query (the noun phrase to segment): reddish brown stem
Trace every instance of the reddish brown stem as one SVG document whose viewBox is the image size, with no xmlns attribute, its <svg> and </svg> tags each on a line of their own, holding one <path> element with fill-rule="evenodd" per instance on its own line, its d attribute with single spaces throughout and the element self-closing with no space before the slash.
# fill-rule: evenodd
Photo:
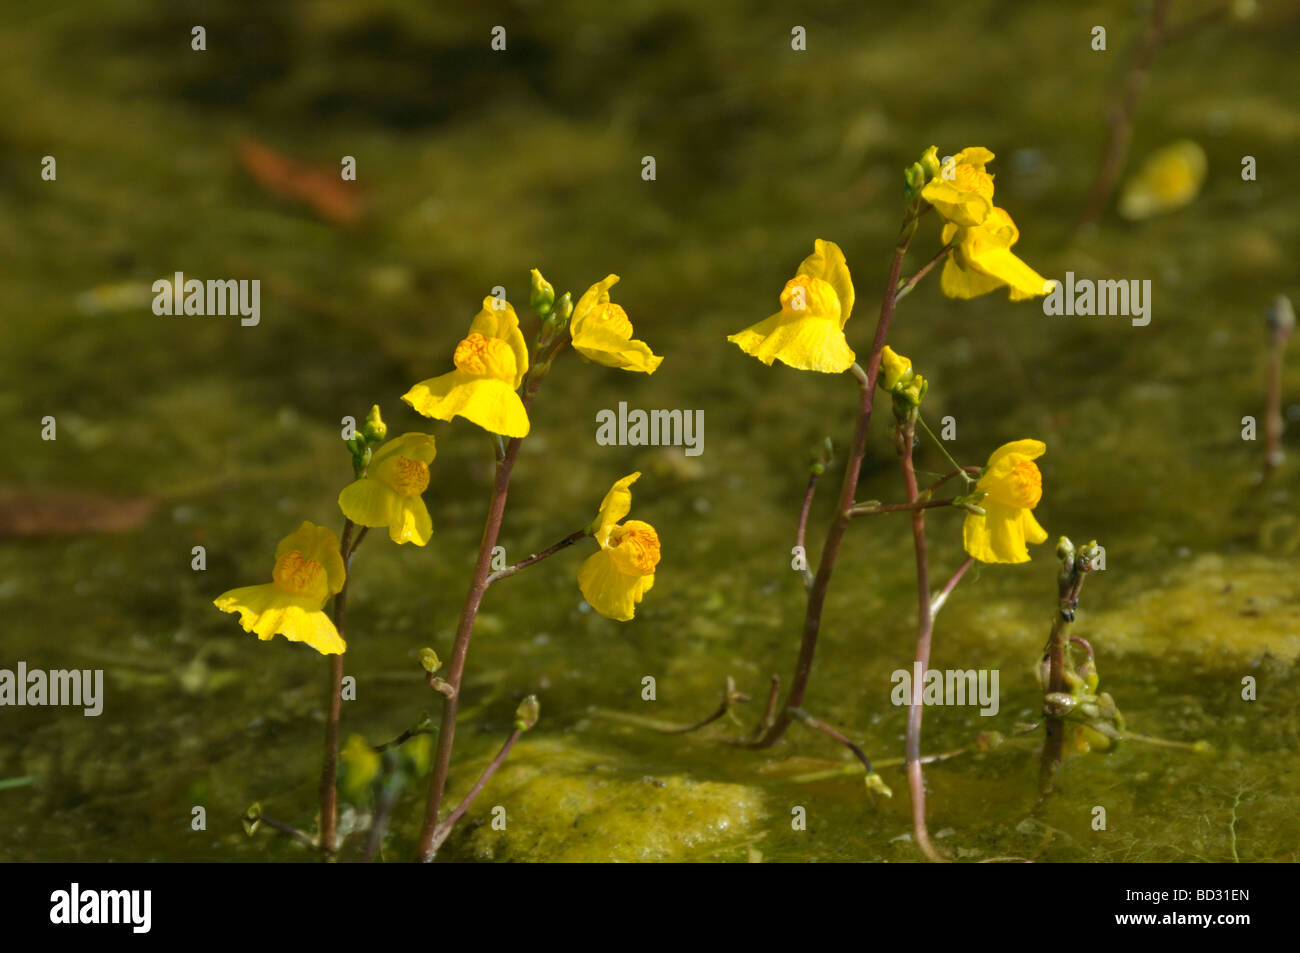
<svg viewBox="0 0 1300 953">
<path fill-rule="evenodd" d="M 916 563 L 918 624 L 914 669 L 915 677 L 908 712 L 905 741 L 906 766 L 911 798 L 914 831 L 918 846 L 929 860 L 939 862 L 947 861 L 931 841 L 927 828 L 923 771 L 920 748 L 923 709 L 920 680 L 928 670 L 931 651 L 933 620 L 923 510 L 918 508 L 911 513 Z M 901 425 L 898 435 L 904 481 L 908 499 L 915 501 L 919 494 L 913 460 L 913 448 L 915 441 L 915 418 Z"/>
<path fill-rule="evenodd" d="M 343 672 L 344 672 L 342 653 L 329 656 L 329 678 L 325 748 L 319 789 L 320 811 L 320 849 L 326 853 L 333 853 L 335 846 L 337 807 L 337 792 L 336 788 L 341 712 L 341 699 Z M 344 635 L 347 589 L 348 583 L 346 571 L 350 569 L 351 558 L 356 549 L 351 541 L 354 524 L 350 520 L 345 520 L 340 543 L 340 551 L 345 563 L 345 576 L 343 584 L 334 601 L 334 623 L 341 639 Z"/>
<path fill-rule="evenodd" d="M 498 571 L 492 573 L 487 577 L 485 585 L 489 586 L 499 580 L 513 575 L 524 569 L 553 555 L 585 538 L 588 534 L 585 529 L 575 532 L 547 548 L 517 563 Z"/>
<path fill-rule="evenodd" d="M 867 368 L 860 380 L 860 406 L 852 449 L 845 470 L 837 507 L 819 559 L 818 568 L 808 595 L 799 656 L 790 691 L 780 714 L 760 738 L 750 743 L 754 747 L 763 748 L 772 745 L 784 735 L 793 717 L 791 710 L 802 705 L 812 668 L 825 600 L 839 548 L 851 518 L 849 514 L 856 491 L 865 452 L 882 352 L 889 333 L 896 300 L 895 293 L 904 257 L 916 226 L 917 212 L 913 205 L 906 216 L 890 267 Z"/>
<path fill-rule="evenodd" d="M 505 761 L 514 745 L 523 732 L 522 727 L 516 726 L 512 731 L 501 749 L 460 803 L 437 828 L 430 842 L 430 854 L 435 853 L 450 834 L 455 824 L 468 809 L 491 778 Z"/>
<path fill-rule="evenodd" d="M 474 623 L 489 581 L 492 553 L 500 533 L 511 475 L 523 438 L 512 438 L 506 445 L 497 466 L 487 517 L 470 587 L 460 616 L 451 654 L 444 679 L 452 691 L 444 695 L 437 748 L 426 803 L 426 811 L 419 839 L 417 856 L 422 863 L 431 860 L 436 848 L 434 844 L 454 739 L 461 683 Z M 532 371 L 525 378 L 522 400 L 527 414 L 546 370 L 536 374 L 538 364 L 535 352 Z M 564 343 L 563 339 L 546 358 L 547 365 Z"/>
</svg>

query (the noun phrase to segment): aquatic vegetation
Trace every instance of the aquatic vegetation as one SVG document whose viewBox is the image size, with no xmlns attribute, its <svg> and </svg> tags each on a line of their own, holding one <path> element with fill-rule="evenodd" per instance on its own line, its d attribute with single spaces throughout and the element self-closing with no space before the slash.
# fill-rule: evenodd
<svg viewBox="0 0 1300 953">
<path fill-rule="evenodd" d="M 462 678 L 476 618 L 487 588 L 584 539 L 593 537 L 600 548 L 583 563 L 577 575 L 581 593 L 601 615 L 628 622 L 653 583 L 661 554 L 658 532 L 648 522 L 624 519 L 632 509 L 630 485 L 640 477 L 639 471 L 617 481 L 607 493 L 594 520 L 547 549 L 509 566 L 495 566 L 509 483 L 523 438 L 530 432 L 528 411 L 556 357 L 570 343 L 590 362 L 651 374 L 663 360 L 634 338 L 626 312 L 608 297 L 617 275 L 592 285 L 575 306 L 567 292 L 556 301 L 553 288 L 535 268 L 529 298 L 540 325 L 530 353 L 514 308 L 504 297 L 488 296 L 453 354 L 454 371 L 416 384 L 402 398 L 421 414 L 444 422 L 460 416 L 494 435 L 495 475 L 481 544 L 445 676 L 437 652 L 427 647 L 416 654 L 428 687 L 442 699 L 436 750 L 430 758 L 424 747 L 434 727 L 427 715 L 391 742 L 370 746 L 357 734 L 339 751 L 347 572 L 368 528 L 387 527 L 392 542 L 422 547 L 430 542 L 434 525 L 423 496 L 429 487 L 437 442 L 433 434 L 410 432 L 390 440 L 379 406 L 373 406 L 360 428 L 346 428 L 343 435 L 352 459 L 354 480 L 342 489 L 337 500 L 345 519 L 342 536 L 308 522 L 278 545 L 272 583 L 228 592 L 214 602 L 223 611 L 240 613 L 242 626 L 267 640 L 278 632 L 331 656 L 327 726 L 320 787 L 320 831 L 315 837 L 266 815 L 257 804 L 244 817 L 250 832 L 264 823 L 331 856 L 338 854 L 338 794 L 354 799 L 373 792 L 374 807 L 360 860 L 374 860 L 381 850 L 390 815 L 403 786 L 432 767 L 416 857 L 429 861 L 480 792 L 505 761 L 521 735 L 536 726 L 541 704 L 530 694 L 517 706 L 513 732 L 456 808 L 443 815 L 442 804 L 449 773 Z M 329 596 L 335 596 L 333 621 L 322 609 Z"/>
</svg>

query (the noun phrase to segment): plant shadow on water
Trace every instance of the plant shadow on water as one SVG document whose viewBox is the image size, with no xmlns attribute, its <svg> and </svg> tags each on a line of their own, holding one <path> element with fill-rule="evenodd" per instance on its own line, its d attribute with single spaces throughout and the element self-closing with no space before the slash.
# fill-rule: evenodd
<svg viewBox="0 0 1300 953">
<path fill-rule="evenodd" d="M 287 529 L 332 513 L 349 469 L 337 422 L 378 402 L 395 428 L 422 429 L 398 397 L 442 366 L 488 288 L 526 301 L 529 267 L 579 289 L 613 271 L 638 331 L 667 362 L 652 379 L 594 367 L 551 377 L 520 456 L 501 541 L 513 558 L 539 550 L 589 518 L 594 493 L 638 469 L 637 512 L 654 521 L 664 545 L 655 588 L 627 626 L 590 612 L 578 593 L 576 552 L 492 587 L 475 630 L 449 793 L 458 799 L 499 747 L 520 696 L 538 693 L 544 713 L 439 855 L 448 859 L 918 860 L 900 770 L 882 770 L 896 797 L 873 801 L 858 774 L 794 780 L 851 764 L 847 751 L 797 723 L 775 748 L 751 752 L 725 743 L 749 730 L 773 671 L 787 678 L 798 644 L 804 589 L 789 560 L 806 473 L 800 451 L 831 435 L 842 453 L 855 419 L 853 380 L 758 366 L 724 338 L 770 313 L 782 279 L 819 235 L 844 247 L 861 296 L 848 338 L 864 354 L 898 220 L 900 168 L 927 145 L 987 144 L 1035 268 L 1153 278 L 1153 321 L 1045 316 L 1037 303 L 946 300 L 932 281 L 908 298 L 890 339 L 936 382 L 926 418 L 956 417 L 954 453 L 965 463 L 1026 432 L 1044 439 L 1042 523 L 1053 534 L 1106 543 L 1108 569 L 1089 583 L 1074 629 L 1094 645 L 1106 685 L 1137 732 L 1214 745 L 1212 756 L 1136 743 L 1065 761 L 1055 795 L 1039 803 L 1037 733 L 926 769 L 931 834 L 957 859 L 1294 861 L 1299 834 L 1300 521 L 1296 516 L 1296 427 L 1283 438 L 1291 457 L 1263 489 L 1253 485 L 1261 445 L 1241 441 L 1241 417 L 1262 414 L 1268 301 L 1295 286 L 1300 197 L 1282 184 L 1300 139 L 1295 11 L 1203 32 L 1160 56 L 1134 126 L 1133 157 L 1189 135 L 1205 146 L 1212 175 L 1189 208 L 1134 225 L 1108 215 L 1090 238 L 1070 234 L 1097 160 L 1114 66 L 1086 48 L 1093 13 L 991 2 L 840 10 L 808 25 L 809 51 L 791 54 L 789 14 L 778 5 L 662 3 L 654 14 L 552 4 L 517 15 L 508 54 L 494 59 L 472 18 L 411 3 L 289 4 L 209 18 L 207 53 L 188 50 L 188 15 L 169 4 L 74 2 L 15 16 L 1 38 L 13 110 L 0 160 L 0 242 L 9 260 L 0 404 L 0 502 L 1 666 L 104 669 L 104 715 L 54 708 L 5 709 L 0 748 L 0 783 L 0 860 L 314 860 L 288 839 L 245 836 L 237 820 L 249 803 L 312 830 L 325 688 L 319 655 L 300 645 L 256 643 L 210 601 L 251 576 Z M 435 707 L 415 659 L 421 646 L 450 647 L 491 482 L 492 447 L 485 434 L 442 424 L 428 501 L 437 534 L 424 550 L 371 545 L 350 587 L 348 670 L 359 686 L 342 728 L 378 744 Z M 879 517 L 849 532 L 831 589 L 807 707 L 881 760 L 902 754 L 905 708 L 890 704 L 891 672 L 911 666 L 915 596 L 906 518 Z M 1001 671 L 1000 714 L 939 707 L 926 713 L 925 752 L 944 752 L 1041 716 L 1036 668 L 1056 605 L 1050 545 L 1026 567 L 973 570 L 937 618 L 933 667 Z M 145 307 L 86 309 L 79 293 L 172 274 L 262 276 L 262 319 L 155 316 Z M 356 155 L 366 218 L 343 228 L 261 190 L 236 157 L 249 138 L 324 168 Z M 624 400 L 634 407 L 703 409 L 706 452 L 597 445 L 596 414 Z M 12 521 L 39 491 L 152 501 L 125 532 L 16 533 Z M 692 722 L 712 709 L 728 674 L 752 697 L 739 727 L 723 720 L 694 736 L 658 735 L 625 716 Z M 858 499 L 898 500 L 901 493 L 886 413 L 873 423 Z M 963 560 L 959 513 L 930 518 L 933 576 L 945 579 Z M 411 784 L 398 804 L 386 858 L 412 856 L 423 784 Z M 1128 3 L 1096 4 L 1117 51 L 1141 29 Z M 808 544 L 815 553 L 835 503 L 833 489 L 815 499 Z M 946 461 L 922 445 L 917 469 L 939 475 Z M 44 154 L 59 158 L 57 184 L 33 173 Z M 1289 406 L 1300 375 L 1294 346 L 1285 366 Z M 1245 154 L 1259 160 L 1257 183 L 1237 174 Z M 44 415 L 58 418 L 58 441 L 39 440 Z M 924 223 L 917 248 L 937 247 L 937 224 Z M 640 179 L 645 154 L 657 156 L 658 180 Z M 206 807 L 207 831 L 191 830 L 192 807 Z M 194 545 L 208 551 L 206 571 L 189 568 Z M 1242 701 L 1244 677 L 1257 679 L 1258 701 Z"/>
</svg>

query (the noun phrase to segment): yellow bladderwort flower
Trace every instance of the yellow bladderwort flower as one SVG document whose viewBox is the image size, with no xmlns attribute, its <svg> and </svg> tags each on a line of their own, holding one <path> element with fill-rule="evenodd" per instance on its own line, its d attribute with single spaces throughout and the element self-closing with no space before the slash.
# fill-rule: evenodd
<svg viewBox="0 0 1300 953">
<path fill-rule="evenodd" d="M 1119 212 L 1125 219 L 1138 220 L 1157 214 L 1176 210 L 1189 204 L 1199 193 L 1206 177 L 1208 162 L 1204 151 L 1195 141 L 1181 140 L 1158 150 L 1147 158 L 1136 175 L 1126 183 L 1119 201 Z"/>
<path fill-rule="evenodd" d="M 1019 239 L 1019 230 L 1004 209 L 994 207 L 981 224 L 972 226 L 944 225 L 941 238 L 945 245 L 956 240 L 956 245 L 945 262 L 941 275 L 941 290 L 950 298 L 970 299 L 1006 286 L 1010 288 L 1010 299 L 1016 301 L 1046 294 L 1052 284 L 1009 250 Z"/>
<path fill-rule="evenodd" d="M 609 367 L 652 374 L 662 361 L 662 357 L 654 355 L 649 346 L 641 341 L 632 339 L 633 327 L 625 309 L 610 300 L 609 289 L 620 280 L 618 275 L 610 274 L 600 282 L 594 284 L 580 297 L 573 310 L 570 331 L 573 347 L 591 361 Z"/>
<path fill-rule="evenodd" d="M 841 249 L 833 242 L 817 239 L 813 253 L 802 262 L 795 277 L 788 281 L 780 296 L 781 311 L 727 338 L 746 352 L 770 366 L 776 358 L 793 368 L 839 374 L 852 366 L 856 356 L 847 343 L 843 330 L 854 305 L 854 291 L 848 267 Z"/>
<path fill-rule="evenodd" d="M 327 599 L 341 590 L 346 577 L 338 538 L 331 530 L 305 521 L 299 529 L 282 539 L 276 549 L 272 583 L 230 590 L 213 601 L 224 613 L 238 612 L 243 630 L 257 634 L 260 640 L 269 640 L 277 633 L 292 641 L 304 642 L 322 654 L 343 654 L 347 647 L 332 622 L 322 609 Z"/>
<path fill-rule="evenodd" d="M 968 147 L 940 165 L 938 173 L 922 189 L 921 196 L 935 208 L 948 222 L 961 226 L 973 226 L 981 224 L 993 209 L 994 177 L 985 170 L 985 166 L 994 159 L 994 153 L 982 147 Z"/>
<path fill-rule="evenodd" d="M 634 617 L 635 607 L 653 586 L 655 569 L 660 559 L 660 542 L 656 531 L 649 523 L 636 520 L 617 523 L 631 511 L 630 485 L 640 477 L 639 471 L 618 480 L 606 495 L 592 526 L 592 535 L 602 548 L 583 563 L 578 576 L 580 589 L 587 602 L 600 614 L 619 621 L 628 621 Z"/>
<path fill-rule="evenodd" d="M 887 344 L 882 350 L 879 386 L 887 392 L 891 392 L 906 379 L 910 379 L 912 375 L 912 363 L 909 358 L 898 354 Z"/>
<path fill-rule="evenodd" d="M 468 336 L 457 345 L 454 354 L 455 371 L 416 384 L 401 398 L 422 415 L 441 420 L 462 416 L 486 430 L 508 437 L 523 437 L 529 433 L 528 416 L 517 391 L 529 366 L 527 346 L 519 327 L 517 315 L 509 302 L 489 296 L 484 299 L 482 309 L 471 324 Z"/>
<path fill-rule="evenodd" d="M 984 516 L 967 512 L 963 528 L 964 547 L 969 554 L 984 563 L 1022 563 L 1030 560 L 1026 543 L 1040 544 L 1046 540 L 1047 533 L 1031 514 L 1042 496 L 1042 475 L 1034 461 L 1046 451 L 1045 443 L 1037 440 L 1027 439 L 1005 444 L 993 452 L 975 489 L 987 495 L 977 504 L 986 511 Z"/>
<path fill-rule="evenodd" d="M 436 456 L 435 437 L 426 434 L 407 433 L 383 445 L 373 455 L 364 476 L 345 487 L 338 497 L 339 506 L 346 517 L 359 525 L 369 527 L 388 527 L 392 541 L 400 544 L 410 542 L 422 547 L 428 542 L 433 530 L 430 514 L 421 496 L 429 484 L 429 465 Z"/>
</svg>

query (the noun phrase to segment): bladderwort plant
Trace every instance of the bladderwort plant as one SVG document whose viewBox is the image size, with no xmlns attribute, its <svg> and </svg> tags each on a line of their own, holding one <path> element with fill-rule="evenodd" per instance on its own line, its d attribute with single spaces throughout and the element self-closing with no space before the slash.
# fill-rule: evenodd
<svg viewBox="0 0 1300 953">
<path fill-rule="evenodd" d="M 277 545 L 271 583 L 232 590 L 216 598 L 215 605 L 226 612 L 238 612 L 243 629 L 266 641 L 278 634 L 310 646 L 329 659 L 326 732 L 319 792 L 319 830 L 316 837 L 267 815 L 254 803 L 243 819 L 251 835 L 262 823 L 320 851 L 327 858 L 339 856 L 339 787 L 358 799 L 370 792 L 375 802 L 359 859 L 372 860 L 379 854 L 390 814 L 404 782 L 432 765 L 416 857 L 429 862 L 522 735 L 536 724 L 541 710 L 536 696 L 527 696 L 516 709 L 513 731 L 462 801 L 448 813 L 443 811 L 462 682 L 477 615 L 488 588 L 590 537 L 598 546 L 577 571 L 578 590 L 597 613 L 627 622 L 652 585 L 661 550 L 658 534 L 649 522 L 625 519 L 631 511 L 633 473 L 616 481 L 601 501 L 594 519 L 553 545 L 510 566 L 494 570 L 492 563 L 503 523 L 509 486 L 522 442 L 530 434 L 530 408 L 555 360 L 570 344 L 584 361 L 633 372 L 653 373 L 663 359 L 633 335 L 633 326 L 624 308 L 611 300 L 610 290 L 620 279 L 612 274 L 592 286 L 575 302 L 567 291 L 557 299 L 553 288 L 535 268 L 531 274 L 530 304 L 540 324 L 530 351 L 514 308 L 503 295 L 486 297 L 453 355 L 454 370 L 415 385 L 401 398 L 422 416 L 443 422 L 460 417 L 489 433 L 495 468 L 483 533 L 446 667 L 431 647 L 417 652 L 428 688 L 440 696 L 441 717 L 437 724 L 426 714 L 390 742 L 371 746 L 355 735 L 343 750 L 343 777 L 340 783 L 340 733 L 347 584 L 356 550 L 371 528 L 386 528 L 393 543 L 425 546 L 433 536 L 432 520 L 424 500 L 436 451 L 435 435 L 415 432 L 390 439 L 378 405 L 348 442 L 354 477 L 337 498 L 344 518 L 341 536 L 308 521 Z M 427 742 L 433 733 L 438 739 L 430 760 Z M 332 619 L 324 608 L 332 597 Z"/>
<path fill-rule="evenodd" d="M 914 656 L 922 671 L 928 669 L 935 616 L 974 562 L 1019 564 L 1029 561 L 1028 544 L 1042 543 L 1048 536 L 1032 515 L 1042 495 L 1041 475 L 1034 460 L 1047 450 L 1043 442 L 1028 439 L 1011 442 L 995 450 L 983 467 L 956 463 L 919 414 L 929 382 L 887 344 L 896 307 L 932 270 L 941 265 L 940 287 L 949 298 L 968 299 L 1006 288 L 1012 301 L 1029 300 L 1046 293 L 1051 284 L 1010 250 L 1020 236 L 1011 215 L 994 204 L 993 176 L 986 169 L 995 156 L 983 147 L 969 147 L 941 162 L 933 145 L 904 172 L 904 216 L 889 266 L 879 315 L 865 368 L 843 333 L 856 301 L 846 257 L 835 243 L 819 239 L 780 295 L 781 311 L 727 339 L 768 366 L 777 360 L 797 370 L 851 375 L 858 387 L 858 417 L 833 517 L 827 530 L 815 572 L 804 572 L 807 595 L 800 650 L 788 693 L 779 705 L 780 677 L 773 674 L 764 711 L 752 734 L 739 743 L 754 748 L 770 747 L 796 719 L 848 746 L 865 769 L 868 789 L 883 796 L 891 793 L 861 748 L 803 708 L 816 653 L 824 607 L 840 547 L 851 523 L 863 517 L 897 512 L 909 515 L 915 551 L 917 586 L 917 633 Z M 878 389 L 890 395 L 895 424 L 893 431 L 906 493 L 901 503 L 857 502 L 856 495 Z M 967 557 L 938 592 L 932 592 L 925 528 L 925 511 L 942 507 L 964 509 L 963 542 Z M 922 700 L 916 683 L 908 709 L 905 758 L 916 842 L 928 859 L 944 860 L 927 833 L 921 749 Z M 943 220 L 937 253 L 906 279 L 902 266 L 922 220 L 933 211 Z M 953 469 L 922 490 L 913 461 L 918 430 L 929 436 Z M 825 453 L 812 467 L 798 521 L 796 544 L 803 547 L 811 504 L 826 463 Z M 706 724 L 745 698 L 729 679 L 721 709 Z M 935 498 L 936 491 L 956 478 L 961 491 L 947 498 Z"/>
</svg>

